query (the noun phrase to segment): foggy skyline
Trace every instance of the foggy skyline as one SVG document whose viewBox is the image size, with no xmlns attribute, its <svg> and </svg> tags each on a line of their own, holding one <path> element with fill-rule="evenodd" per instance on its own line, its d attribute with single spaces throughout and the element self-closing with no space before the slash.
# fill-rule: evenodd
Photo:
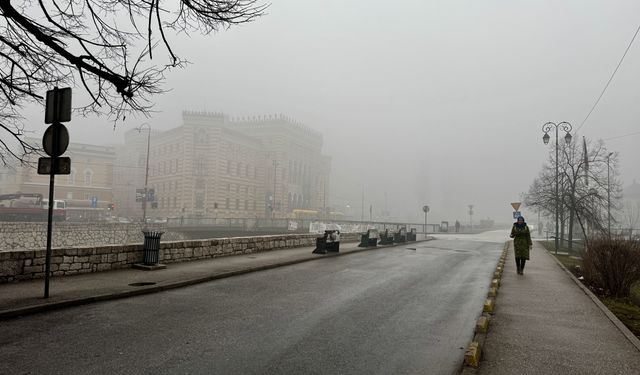
<svg viewBox="0 0 640 375">
<path fill-rule="evenodd" d="M 123 132 L 147 122 L 157 131 L 180 126 L 182 110 L 221 112 L 233 117 L 282 113 L 324 134 L 323 152 L 332 157 L 331 203 L 349 203 L 360 218 L 361 190 L 365 187 L 365 219 L 371 203 L 376 211 L 385 204 L 385 191 L 392 214 L 421 222 L 424 217 L 420 207 L 430 205 L 429 222 L 468 220 L 467 204 L 475 204 L 474 222 L 489 217 L 499 222 L 511 221 L 511 202 L 520 200 L 547 158 L 550 146 L 543 145 L 541 127 L 547 121 L 572 123 L 574 136 L 605 140 L 607 148 L 619 154 L 622 185 L 629 186 L 640 174 L 635 165 L 640 158 L 636 145 L 640 135 L 614 138 L 639 131 L 634 123 L 640 114 L 638 103 L 640 48 L 636 40 L 600 103 L 579 132 L 575 133 L 598 97 L 637 28 L 640 3 L 632 1 L 544 1 L 538 2 L 398 1 L 393 8 L 383 1 L 311 1 L 275 0 L 263 18 L 207 37 L 196 35 L 174 39 L 177 51 L 193 63 L 186 68 L 168 73 L 165 88 L 172 90 L 154 98 L 156 112 L 151 119 L 129 117 L 114 128 L 109 119 L 75 116 L 68 126 L 72 142 L 103 144 L 123 143 Z M 28 128 L 38 138 L 44 130 L 42 110 L 32 109 L 26 113 Z M 74 102 L 83 100 L 80 88 L 74 90 Z M 525 218 L 534 223 L 533 213 L 524 210 Z"/>
</svg>

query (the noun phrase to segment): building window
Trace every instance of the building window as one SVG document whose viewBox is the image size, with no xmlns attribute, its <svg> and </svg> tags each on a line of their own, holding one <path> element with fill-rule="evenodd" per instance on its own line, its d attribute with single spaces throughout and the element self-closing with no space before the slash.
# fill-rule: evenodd
<svg viewBox="0 0 640 375">
<path fill-rule="evenodd" d="M 85 186 L 90 186 L 92 185 L 92 181 L 93 173 L 91 170 L 85 170 L 84 175 L 84 182 Z"/>
<path fill-rule="evenodd" d="M 204 175 L 205 167 L 205 162 L 203 158 L 198 158 L 195 163 L 195 174 L 199 176 L 203 176 Z"/>
<path fill-rule="evenodd" d="M 195 200 L 195 208 L 200 208 L 198 209 L 204 208 L 204 194 L 202 193 L 196 193 Z"/>
<path fill-rule="evenodd" d="M 71 192 L 67 192 L 66 199 L 68 200 L 72 200 L 73 198 L 73 193 Z"/>
<path fill-rule="evenodd" d="M 235 201 L 235 209 L 238 210 L 240 209 L 240 201 L 241 200 L 237 199 Z"/>
<path fill-rule="evenodd" d="M 71 185 L 75 185 L 76 171 L 74 168 L 72 168 L 68 177 L 68 184 Z"/>
<path fill-rule="evenodd" d="M 241 176 L 241 164 L 242 163 L 238 162 L 236 168 L 236 175 Z"/>
<path fill-rule="evenodd" d="M 249 201 L 247 200 L 245 200 L 244 205 L 244 210 L 247 211 L 248 211 L 249 207 L 248 209 L 249 205 Z"/>
<path fill-rule="evenodd" d="M 227 198 L 225 200 L 225 208 L 228 209 L 229 209 L 230 205 L 230 200 L 231 199 Z"/>
<path fill-rule="evenodd" d="M 229 160 L 227 160 L 227 163 L 226 172 L 228 176 L 231 172 L 231 161 Z"/>
<path fill-rule="evenodd" d="M 174 196 L 173 199 L 173 208 L 177 208 L 177 197 Z"/>
</svg>

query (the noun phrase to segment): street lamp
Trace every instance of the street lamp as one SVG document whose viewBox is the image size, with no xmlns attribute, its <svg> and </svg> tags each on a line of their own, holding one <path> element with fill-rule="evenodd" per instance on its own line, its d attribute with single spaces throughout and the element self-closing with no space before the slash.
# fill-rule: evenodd
<svg viewBox="0 0 640 375">
<path fill-rule="evenodd" d="M 142 222 L 146 228 L 146 212 L 148 196 L 148 184 L 149 166 L 149 162 L 150 140 L 151 128 L 149 124 L 145 122 L 135 129 L 140 133 L 146 125 L 148 133 L 147 142 L 146 163 L 145 174 L 144 193 L 142 202 L 143 216 Z"/>
<path fill-rule="evenodd" d="M 611 235 L 611 216 L 610 209 L 611 211 L 610 189 L 610 157 L 615 153 L 611 152 L 607 155 L 607 200 L 608 228 L 608 232 L 609 238 Z"/>
<path fill-rule="evenodd" d="M 273 192 L 271 205 L 272 221 L 275 217 L 276 193 L 276 179 L 278 162 L 274 158 L 273 163 L 274 170 L 273 175 Z"/>
<path fill-rule="evenodd" d="M 559 183 L 558 179 L 559 173 L 559 157 L 558 134 L 558 130 L 561 129 L 566 132 L 565 139 L 566 144 L 570 144 L 572 137 L 570 133 L 572 127 L 570 123 L 564 121 L 557 124 L 552 122 L 545 123 L 542 127 L 542 131 L 544 132 L 543 141 L 546 146 L 549 142 L 550 138 L 548 132 L 555 128 L 555 149 L 556 153 L 555 164 L 556 169 L 555 176 L 555 227 L 555 252 L 557 256 L 559 244 L 559 237 L 558 239 L 559 231 Z"/>
</svg>

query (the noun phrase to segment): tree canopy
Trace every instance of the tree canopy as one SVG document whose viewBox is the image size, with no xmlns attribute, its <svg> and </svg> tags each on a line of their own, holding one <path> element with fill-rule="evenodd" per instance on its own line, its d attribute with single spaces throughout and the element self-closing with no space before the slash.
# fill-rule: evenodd
<svg viewBox="0 0 640 375">
<path fill-rule="evenodd" d="M 188 61 L 177 54 L 172 46 L 171 37 L 181 33 L 209 34 L 215 31 L 251 21 L 264 14 L 267 5 L 260 4 L 257 0 L 66 0 L 0 0 L 0 128 L 4 132 L 0 136 L 0 158 L 6 163 L 8 158 L 13 157 L 23 160 L 21 154 L 36 151 L 22 140 L 23 130 L 21 111 L 24 105 L 35 102 L 43 104 L 45 92 L 55 86 L 81 87 L 90 97 L 90 101 L 76 108 L 81 114 L 94 113 L 105 114 L 117 120 L 124 119 L 130 112 L 148 114 L 152 106 L 151 96 L 163 92 L 162 82 L 167 69 L 184 66 Z M 11 149 L 12 140 L 20 145 L 18 149 Z"/>
</svg>

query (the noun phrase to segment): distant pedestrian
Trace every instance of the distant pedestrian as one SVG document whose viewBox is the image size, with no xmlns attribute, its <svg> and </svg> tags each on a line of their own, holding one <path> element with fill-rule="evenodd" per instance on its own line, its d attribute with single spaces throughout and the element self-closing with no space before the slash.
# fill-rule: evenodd
<svg viewBox="0 0 640 375">
<path fill-rule="evenodd" d="M 532 242 L 529 228 L 521 215 L 513 225 L 511 232 L 510 237 L 514 239 L 514 251 L 518 274 L 522 276 L 526 260 L 529 260 L 530 250 L 532 246 Z"/>
<path fill-rule="evenodd" d="M 455 232 L 458 233 L 460 229 L 460 223 L 457 219 L 455 223 Z"/>
</svg>

